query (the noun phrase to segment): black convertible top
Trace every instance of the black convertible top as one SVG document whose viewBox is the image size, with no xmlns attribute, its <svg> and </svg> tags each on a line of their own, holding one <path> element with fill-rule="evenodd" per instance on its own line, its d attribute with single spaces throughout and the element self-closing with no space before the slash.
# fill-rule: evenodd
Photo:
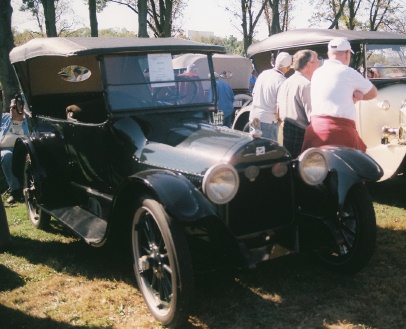
<svg viewBox="0 0 406 329">
<path fill-rule="evenodd" d="M 30 59 L 41 56 L 59 56 L 66 57 L 78 55 L 103 54 L 107 53 L 140 52 L 146 51 L 150 53 L 156 51 L 175 51 L 208 53 L 210 52 L 221 53 L 225 53 L 225 47 L 217 45 L 210 45 L 177 38 L 139 38 L 109 37 L 99 37 L 95 38 L 87 37 L 55 37 L 51 38 L 36 38 L 31 40 L 25 44 L 14 48 L 10 54 L 10 59 L 11 63 L 21 62 Z"/>
<path fill-rule="evenodd" d="M 317 45 L 327 45 L 330 40 L 336 37 L 345 37 L 352 43 L 399 44 L 406 44 L 406 35 L 392 32 L 364 31 L 345 30 L 325 29 L 316 29 L 308 28 L 306 29 L 297 29 L 275 34 L 257 43 L 251 45 L 248 49 L 247 54 L 249 58 L 259 53 L 275 50 L 279 50 L 296 48 L 300 48 Z"/>
</svg>

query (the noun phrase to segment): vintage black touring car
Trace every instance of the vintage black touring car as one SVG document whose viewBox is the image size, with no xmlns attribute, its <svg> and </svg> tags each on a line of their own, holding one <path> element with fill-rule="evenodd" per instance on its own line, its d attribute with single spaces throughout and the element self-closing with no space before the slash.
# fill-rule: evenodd
<svg viewBox="0 0 406 329">
<path fill-rule="evenodd" d="M 212 115 L 216 110 L 215 82 L 212 60 L 214 53 L 224 53 L 223 47 L 203 44 L 180 39 L 94 38 L 42 38 L 33 40 L 12 50 L 10 57 L 26 100 L 25 114 L 29 122 L 30 134 L 16 141 L 12 168 L 22 182 L 29 219 L 36 228 L 44 228 L 52 217 L 63 223 L 91 246 L 106 247 L 114 240 L 128 241 L 131 249 L 134 272 L 140 290 L 153 316 L 164 324 L 174 326 L 184 320 L 192 303 L 194 273 L 227 268 L 254 268 L 256 264 L 282 254 L 310 251 L 323 263 L 336 271 L 351 273 L 361 270 L 368 262 L 373 253 L 376 236 L 375 212 L 363 182 L 379 180 L 383 173 L 381 168 L 368 156 L 356 150 L 333 147 L 307 150 L 297 159 L 292 159 L 285 149 L 270 139 L 212 124 Z M 203 54 L 206 74 L 174 72 L 173 62 L 184 53 Z"/>
<path fill-rule="evenodd" d="M 367 153 L 384 169 L 384 175 L 381 180 L 390 178 L 397 174 L 402 174 L 406 172 L 406 83 L 406 35 L 392 32 L 316 29 L 311 28 L 293 30 L 273 35 L 249 47 L 248 56 L 253 62 L 258 72 L 268 69 L 279 51 L 286 51 L 293 55 L 297 51 L 303 49 L 312 49 L 318 53 L 320 65 L 327 59 L 327 46 L 330 40 L 336 37 L 344 37 L 348 39 L 354 52 L 350 66 L 356 69 L 373 83 L 378 89 L 378 96 L 374 99 L 367 101 L 360 101 L 356 103 L 357 117 L 357 129 L 361 137 L 367 146 Z M 236 129 L 243 129 L 248 120 L 250 105 L 238 112 L 238 117 L 233 124 Z"/>
</svg>

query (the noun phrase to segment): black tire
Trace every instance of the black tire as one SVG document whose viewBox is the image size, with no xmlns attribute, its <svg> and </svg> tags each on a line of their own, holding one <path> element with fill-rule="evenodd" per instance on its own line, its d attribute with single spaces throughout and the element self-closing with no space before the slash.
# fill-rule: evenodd
<svg viewBox="0 0 406 329">
<path fill-rule="evenodd" d="M 360 183 L 352 187 L 347 196 L 344 206 L 344 216 L 339 220 L 336 228 L 336 232 L 341 242 L 337 242 L 335 246 L 318 252 L 319 259 L 331 270 L 345 274 L 353 274 L 363 269 L 372 257 L 375 247 L 377 230 L 376 225 L 376 219 L 372 201 L 364 184 Z"/>
<path fill-rule="evenodd" d="M 27 154 L 24 167 L 23 186 L 23 191 L 25 202 L 27 209 L 27 214 L 29 219 L 34 227 L 38 229 L 44 229 L 48 227 L 50 222 L 51 216 L 38 207 L 37 199 L 38 195 L 38 191 L 36 189 L 36 183 L 33 173 L 32 163 L 29 154 Z"/>
<path fill-rule="evenodd" d="M 159 202 L 144 196 L 140 200 L 132 222 L 132 244 L 133 266 L 138 286 L 151 313 L 158 321 L 167 326 L 176 326 L 185 322 L 188 315 L 188 308 L 192 300 L 194 285 L 191 258 L 186 239 L 183 232 L 178 228 L 176 224 L 167 214 Z"/>
</svg>

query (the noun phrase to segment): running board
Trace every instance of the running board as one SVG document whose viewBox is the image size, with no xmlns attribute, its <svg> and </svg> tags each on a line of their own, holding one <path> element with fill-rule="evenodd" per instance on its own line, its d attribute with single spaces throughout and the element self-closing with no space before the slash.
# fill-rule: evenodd
<svg viewBox="0 0 406 329">
<path fill-rule="evenodd" d="M 67 226 L 82 238 L 89 244 L 96 244 L 100 243 L 103 239 L 105 235 L 107 227 L 107 222 L 104 220 L 78 206 L 73 206 L 71 207 L 64 207 L 50 210 L 46 209 L 48 213 L 59 220 Z"/>
</svg>

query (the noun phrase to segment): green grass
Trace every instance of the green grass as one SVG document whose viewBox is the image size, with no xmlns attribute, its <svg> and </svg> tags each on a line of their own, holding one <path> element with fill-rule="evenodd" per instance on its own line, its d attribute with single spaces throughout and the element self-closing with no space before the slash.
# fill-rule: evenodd
<svg viewBox="0 0 406 329">
<path fill-rule="evenodd" d="M 369 185 L 377 216 L 378 226 L 377 250 L 370 263 L 362 272 L 352 276 L 341 276 L 316 265 L 305 257 L 296 255 L 279 258 L 248 271 L 197 277 L 195 300 L 189 320 L 190 328 L 259 328 L 264 328 L 393 329 L 406 328 L 406 199 L 404 195 L 405 179 Z M 90 247 L 72 235 L 54 220 L 48 232 L 34 229 L 27 218 L 25 204 L 5 207 L 14 244 L 7 252 L 0 253 L 0 328 L 161 328 L 148 311 L 136 286 L 132 271 L 126 257 L 117 253 Z"/>
</svg>

